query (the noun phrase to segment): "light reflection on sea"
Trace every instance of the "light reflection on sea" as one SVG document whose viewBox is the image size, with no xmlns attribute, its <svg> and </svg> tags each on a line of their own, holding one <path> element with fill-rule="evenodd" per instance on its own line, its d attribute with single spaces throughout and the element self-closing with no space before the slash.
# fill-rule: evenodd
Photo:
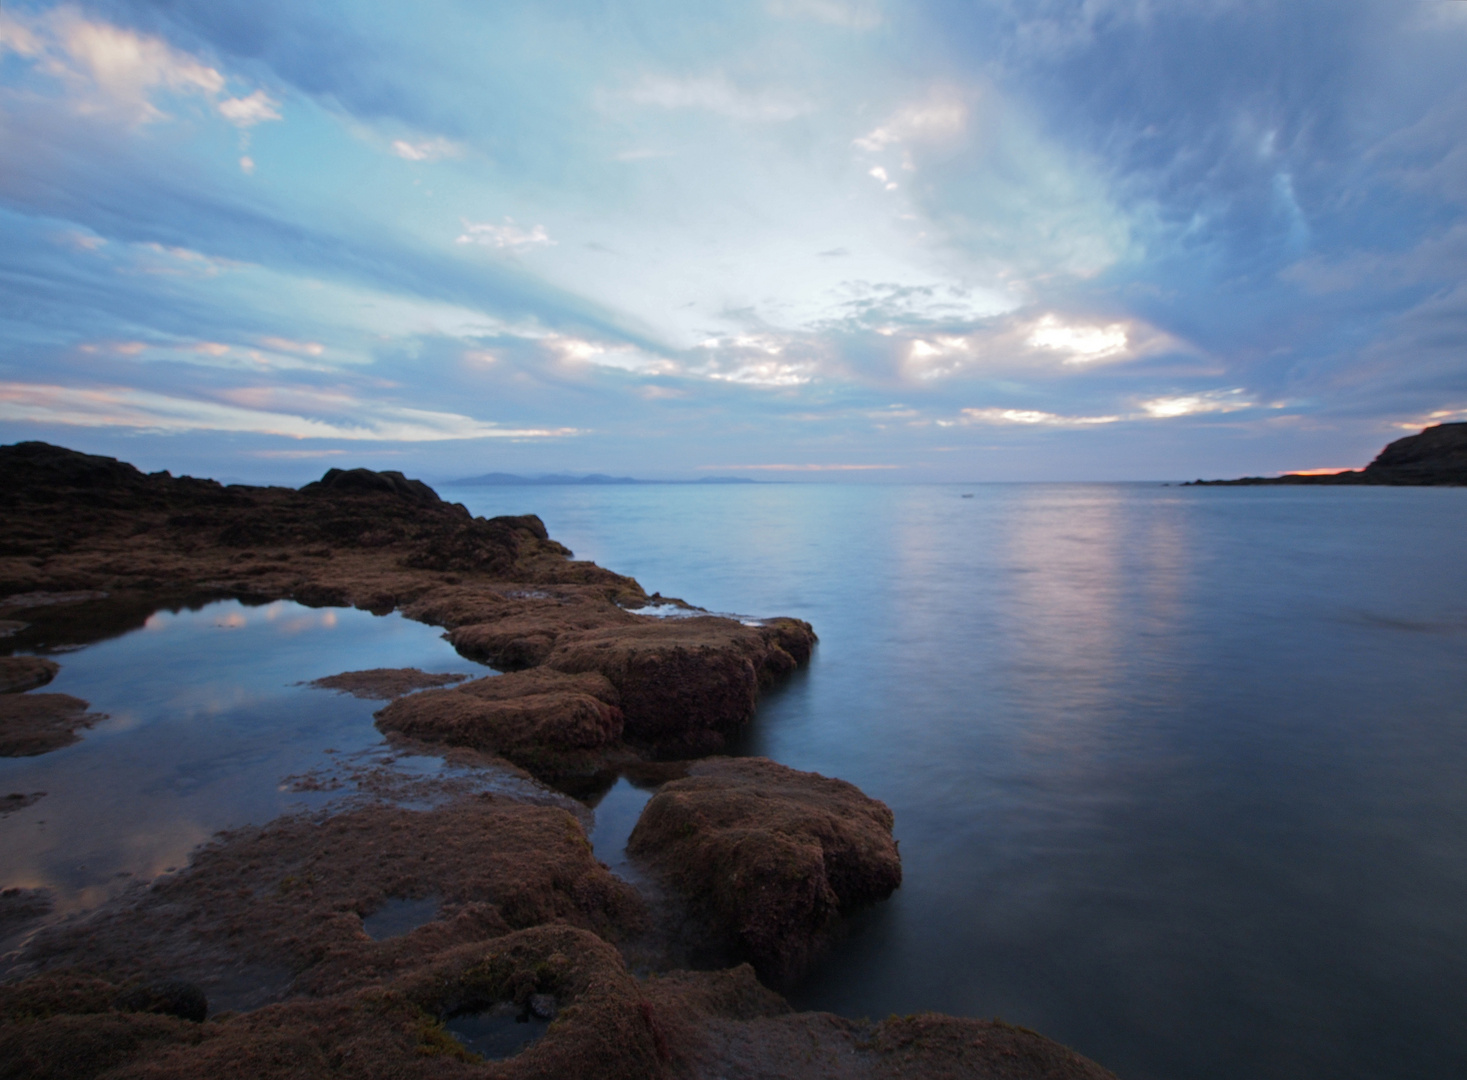
<svg viewBox="0 0 1467 1080">
<path fill-rule="evenodd" d="M 742 750 L 850 780 L 895 810 L 905 881 L 891 901 L 870 910 L 795 997 L 799 1006 L 876 1017 L 925 1009 L 1009 1019 L 1069 1043 L 1130 1080 L 1457 1078 L 1467 1070 L 1467 650 L 1467 491 L 1419 489 L 1186 489 L 1156 485 L 983 485 L 977 486 L 694 485 L 451 489 L 476 513 L 539 513 L 557 540 L 653 589 L 715 610 L 808 618 L 822 638 L 813 665 L 767 699 Z"/>
</svg>

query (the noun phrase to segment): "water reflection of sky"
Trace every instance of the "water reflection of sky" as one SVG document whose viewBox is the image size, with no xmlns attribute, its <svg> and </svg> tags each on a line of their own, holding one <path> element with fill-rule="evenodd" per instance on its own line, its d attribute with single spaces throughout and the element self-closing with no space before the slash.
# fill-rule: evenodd
<svg viewBox="0 0 1467 1080">
<path fill-rule="evenodd" d="M 91 907 L 127 884 L 186 864 L 190 851 L 220 829 L 269 820 L 287 809 L 320 804 L 327 794 L 288 790 L 283 778 L 382 743 L 370 716 L 381 704 L 297 685 L 335 672 L 385 666 L 441 671 L 474 670 L 442 638 L 441 630 L 393 615 L 378 617 L 353 609 L 312 609 L 284 601 L 256 608 L 228 600 L 193 610 L 155 612 L 140 630 L 78 649 L 54 651 L 62 670 L 46 690 L 74 694 L 110 718 L 87 730 L 78 744 L 38 757 L 0 760 L 0 791 L 47 792 L 36 804 L 0 819 L 0 887 L 48 887 L 55 891 L 61 912 Z"/>
<path fill-rule="evenodd" d="M 654 589 L 717 609 L 809 618 L 822 638 L 812 667 L 769 696 L 741 749 L 852 781 L 894 808 L 906 876 L 893 900 L 868 912 L 796 997 L 798 1005 L 873 1017 L 928 1008 L 1018 1021 L 1078 1047 L 1130 1080 L 1464 1077 L 1467 1067 L 1467 775 L 1467 492 L 1413 489 L 1181 489 L 1151 485 L 765 486 L 729 489 L 485 489 L 461 493 L 476 512 L 539 512 L 556 538 Z"/>
</svg>

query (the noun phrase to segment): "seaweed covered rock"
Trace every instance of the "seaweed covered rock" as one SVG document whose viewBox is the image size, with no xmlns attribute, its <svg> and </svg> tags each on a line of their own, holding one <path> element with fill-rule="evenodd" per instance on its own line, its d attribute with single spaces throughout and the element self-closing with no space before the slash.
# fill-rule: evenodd
<svg viewBox="0 0 1467 1080">
<path fill-rule="evenodd" d="M 714 758 L 689 766 L 687 778 L 666 783 L 647 804 L 629 840 L 628 853 L 645 861 L 685 898 L 713 932 L 726 940 L 765 977 L 779 983 L 798 976 L 808 965 L 840 916 L 856 907 L 886 898 L 902 881 L 891 810 L 845 781 L 791 769 L 763 758 Z"/>
<path fill-rule="evenodd" d="M 627 739 L 674 755 L 715 752 L 752 716 L 761 690 L 808 659 L 816 637 L 808 624 L 792 619 L 772 620 L 768 625 L 750 626 L 725 618 L 708 616 L 641 621 L 633 625 L 601 628 L 563 636 L 543 661 L 547 667 L 571 673 L 596 672 L 606 677 L 619 691 Z"/>
<path fill-rule="evenodd" d="M 472 1077 L 499 1080 L 655 1080 L 673 1075 L 669 1047 L 658 1013 L 613 947 L 582 929 L 560 925 L 533 928 L 445 950 L 396 981 L 319 998 L 297 999 L 202 1024 L 112 1008 L 121 988 L 104 980 L 74 975 L 37 977 L 0 991 L 0 1075 L 82 1080 L 97 1076 L 159 1080 L 295 1080 L 349 1076 L 358 1080 L 449 1080 Z M 535 1043 L 507 1058 L 485 1061 L 459 1044 L 443 1022 L 506 1002 L 526 1002 L 538 996 L 557 1001 L 557 1020 Z"/>
<path fill-rule="evenodd" d="M 309 685 L 315 688 L 333 690 L 367 700 L 393 700 L 423 688 L 436 688 L 460 682 L 469 676 L 456 673 L 431 673 L 412 668 L 375 668 L 341 673 L 312 680 Z"/>
<path fill-rule="evenodd" d="M 0 657 L 0 694 L 22 693 L 45 685 L 51 681 L 59 669 L 59 665 L 46 658 L 31 656 Z"/>
<path fill-rule="evenodd" d="M 592 767 L 585 753 L 615 744 L 622 732 L 622 715 L 616 690 L 606 678 L 593 673 L 574 675 L 540 668 L 480 679 L 452 689 L 430 690 L 396 700 L 376 714 L 379 728 L 423 741 L 466 747 L 496 753 L 545 777 Z"/>
<path fill-rule="evenodd" d="M 495 937 L 520 928 L 561 921 L 614 939 L 641 930 L 646 909 L 634 890 L 597 862 L 578 820 L 564 809 L 478 796 L 430 812 L 373 806 L 328 817 L 288 816 L 264 828 L 233 833 L 197 853 L 189 868 L 124 901 L 114 902 L 80 924 L 65 924 L 39 934 L 22 957 L 31 967 L 48 970 L 81 964 L 118 979 L 186 978 L 199 983 L 217 1008 L 255 1007 L 289 992 L 318 994 L 369 984 L 454 945 Z M 362 921 L 395 898 L 438 898 L 437 912 L 427 923 L 398 936 L 373 941 Z"/>
</svg>

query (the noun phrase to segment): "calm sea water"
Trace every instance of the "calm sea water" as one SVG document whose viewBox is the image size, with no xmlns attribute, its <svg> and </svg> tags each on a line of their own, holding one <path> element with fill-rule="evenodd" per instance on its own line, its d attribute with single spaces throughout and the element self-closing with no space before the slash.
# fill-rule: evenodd
<svg viewBox="0 0 1467 1080">
<path fill-rule="evenodd" d="M 536 512 L 577 554 L 637 577 L 645 587 L 729 613 L 805 617 L 822 637 L 813 664 L 763 706 L 743 750 L 850 780 L 894 809 L 906 876 L 893 900 L 869 912 L 795 998 L 799 1006 L 874 1017 L 927 1009 L 1016 1021 L 1076 1047 L 1131 1080 L 1467 1077 L 1467 490 L 1193 489 L 1147 485 L 859 486 L 855 484 L 736 487 L 452 488 L 476 513 Z M 639 795 L 622 786 L 606 808 L 627 821 Z"/>
<path fill-rule="evenodd" d="M 1467 1075 L 1467 559 L 1467 490 L 1187 489 L 1149 485 L 876 486 L 762 485 L 447 489 L 479 514 L 538 512 L 557 540 L 653 589 L 735 615 L 799 615 L 822 637 L 811 666 L 767 698 L 740 750 L 850 780 L 894 808 L 906 879 L 892 900 L 865 913 L 795 998 L 797 1005 L 871 1017 L 927 1009 L 1020 1022 L 1076 1047 L 1130 1080 L 1455 1078 Z M 0 791 L 49 791 L 36 805 L 0 819 L 0 886 L 49 884 L 67 909 L 89 907 L 124 881 L 175 866 L 209 833 L 326 797 L 289 791 L 282 778 L 379 744 L 370 703 L 293 685 L 341 670 L 382 665 L 472 671 L 429 627 L 358 612 L 226 604 L 154 617 L 149 628 L 66 654 L 54 689 L 83 696 L 114 716 L 67 750 L 0 763 Z M 596 852 L 624 874 L 621 847 L 647 795 L 621 780 L 597 805 Z"/>
</svg>

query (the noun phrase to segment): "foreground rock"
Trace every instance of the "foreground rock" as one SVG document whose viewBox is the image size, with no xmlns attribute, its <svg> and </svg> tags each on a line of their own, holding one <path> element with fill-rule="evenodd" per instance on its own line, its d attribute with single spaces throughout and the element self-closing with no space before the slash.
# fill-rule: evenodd
<svg viewBox="0 0 1467 1080">
<path fill-rule="evenodd" d="M 1114 1080 L 1112 1074 L 1058 1044 L 1013 1025 L 924 1014 L 874 1023 L 818 1013 L 793 1014 L 782 999 L 761 987 L 747 967 L 716 973 L 683 972 L 642 982 L 628 973 L 616 950 L 583 929 L 545 925 L 446 950 L 417 970 L 380 987 L 285 1003 L 203 1022 L 124 1009 L 129 990 L 111 981 L 76 973 L 42 977 L 0 990 L 0 1075 L 40 1080 L 89 1080 L 105 1073 L 109 1080 L 315 1080 L 348 1076 L 358 1080 L 477 1077 L 495 1080 L 885 1080 Z M 456 1017 L 538 999 L 555 1001 L 558 1016 L 541 1038 L 510 1058 L 485 1061 L 465 1051 L 444 1026 Z"/>
<path fill-rule="evenodd" d="M 687 778 L 666 783 L 647 804 L 630 838 L 627 852 L 646 861 L 688 901 L 716 935 L 726 939 L 769 980 L 782 983 L 802 974 L 841 916 L 862 905 L 887 898 L 902 880 L 891 810 L 844 781 L 790 769 L 763 758 L 717 758 L 690 766 Z"/>
<path fill-rule="evenodd" d="M 108 907 L 80 925 L 64 924 L 37 936 L 21 959 L 24 968 L 46 970 L 80 965 L 115 980 L 187 979 L 200 984 L 216 1008 L 256 1007 L 291 993 L 336 991 L 373 982 L 451 946 L 549 922 L 566 922 L 616 940 L 643 928 L 645 908 L 635 891 L 596 862 L 578 820 L 566 810 L 479 796 L 431 812 L 374 806 L 321 820 L 309 817 L 284 818 L 263 829 L 232 834 L 199 852 L 188 869 Z M 410 933 L 375 941 L 363 930 L 363 920 L 397 899 L 435 898 L 433 916 Z"/>
<path fill-rule="evenodd" d="M 1192 486 L 1267 485 L 1377 485 L 1400 486 L 1467 486 L 1467 421 L 1428 426 L 1421 433 L 1391 442 L 1365 469 L 1318 475 L 1288 474 L 1277 477 L 1252 477 L 1230 480 L 1195 481 Z"/>
<path fill-rule="evenodd" d="M 252 601 L 291 599 L 310 605 L 349 605 L 381 613 L 400 608 L 409 617 L 445 627 L 460 653 L 506 670 L 546 667 L 562 674 L 603 676 L 612 688 L 623 727 L 611 740 L 579 734 L 567 746 L 561 723 L 509 724 L 520 761 L 562 764 L 567 748 L 585 754 L 625 738 L 649 757 L 715 750 L 752 715 L 761 689 L 808 659 L 816 637 L 807 623 L 777 619 L 756 627 L 713 616 L 665 621 L 629 612 L 651 600 L 634 580 L 572 558 L 534 516 L 481 519 L 398 473 L 335 469 L 301 489 L 247 487 L 138 471 L 126 463 L 34 442 L 0 448 L 0 605 L 0 617 L 38 640 L 63 624 L 74 638 L 89 623 L 119 634 L 140 625 L 157 606 L 229 597 Z M 556 736 L 537 752 L 524 739 L 539 729 Z M 615 726 L 611 711 L 601 711 L 602 735 Z"/>
</svg>

